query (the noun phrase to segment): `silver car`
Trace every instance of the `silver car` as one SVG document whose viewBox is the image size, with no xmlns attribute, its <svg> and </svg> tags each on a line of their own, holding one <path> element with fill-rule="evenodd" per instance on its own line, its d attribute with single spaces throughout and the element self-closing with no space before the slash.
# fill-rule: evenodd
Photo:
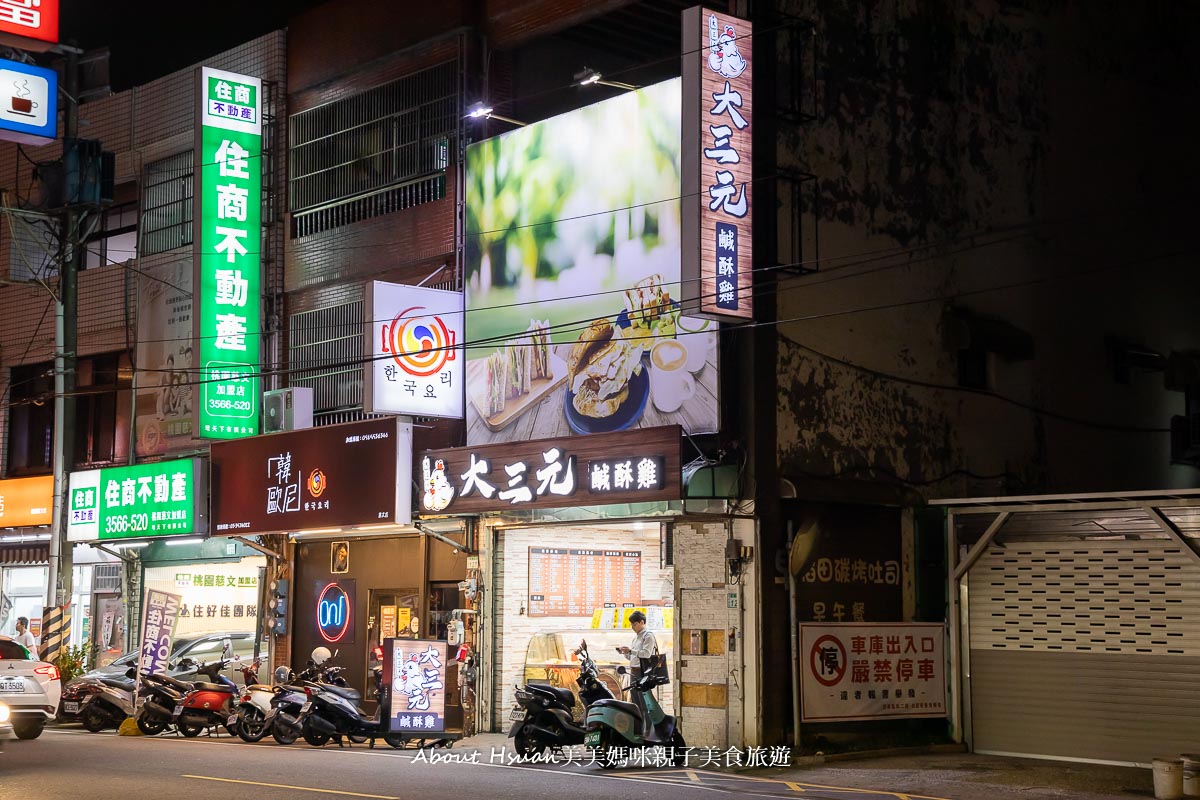
<svg viewBox="0 0 1200 800">
<path fill-rule="evenodd" d="M 0 699 L 9 709 L 11 716 L 10 723 L 16 736 L 21 739 L 33 739 L 39 737 L 47 720 L 53 719 L 57 711 L 62 690 L 58 668 L 53 664 L 37 660 L 28 649 L 12 640 L 0 639 Z"/>
</svg>

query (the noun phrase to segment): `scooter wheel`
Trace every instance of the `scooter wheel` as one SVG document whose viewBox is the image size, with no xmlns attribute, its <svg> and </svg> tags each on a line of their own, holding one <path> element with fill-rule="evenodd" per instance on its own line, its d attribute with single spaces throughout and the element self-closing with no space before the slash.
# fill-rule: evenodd
<svg viewBox="0 0 1200 800">
<path fill-rule="evenodd" d="M 387 744 L 396 749 L 403 749 L 406 744 L 406 740 L 399 736 L 392 734 L 385 734 L 383 738 Z"/>
<path fill-rule="evenodd" d="M 200 735 L 204 728 L 204 726 L 199 724 L 180 724 L 176 727 L 184 737 L 190 738 L 194 738 Z"/>
<path fill-rule="evenodd" d="M 83 712 L 80 717 L 80 721 L 83 727 L 88 731 L 94 733 L 98 733 L 104 730 L 108 726 L 108 722 L 104 714 L 89 705 Z"/>
<path fill-rule="evenodd" d="M 255 743 L 264 738 L 268 732 L 265 716 L 259 708 L 252 706 L 244 706 L 239 711 L 238 721 L 235 727 L 237 735 L 244 741 L 248 743 Z"/>
<path fill-rule="evenodd" d="M 308 744 L 314 747 L 323 747 L 331 739 L 330 735 L 313 730 L 304 730 L 303 737 Z"/>
<path fill-rule="evenodd" d="M 368 737 L 364 736 L 348 736 L 349 741 L 356 744 L 362 744 L 368 742 Z"/>
<path fill-rule="evenodd" d="M 617 755 L 617 748 L 606 743 L 597 749 L 596 760 L 601 769 L 609 770 L 614 769 L 620 766 L 621 762 Z"/>
<path fill-rule="evenodd" d="M 136 722 L 137 727 L 144 735 L 153 736 L 157 735 L 163 732 L 167 726 L 166 722 L 160 720 L 154 719 L 139 718 Z"/>
<path fill-rule="evenodd" d="M 687 747 L 683 736 L 676 730 L 673 734 L 670 743 L 672 749 L 673 765 L 677 767 L 686 766 L 687 756 Z"/>
<path fill-rule="evenodd" d="M 289 745 L 295 742 L 297 735 L 293 732 L 284 729 L 283 726 L 272 725 L 271 733 L 275 741 L 281 745 Z"/>
<path fill-rule="evenodd" d="M 523 757 L 537 756 L 545 752 L 546 746 L 536 739 L 527 736 L 523 730 L 517 733 L 514 738 L 514 747 L 518 754 Z"/>
</svg>

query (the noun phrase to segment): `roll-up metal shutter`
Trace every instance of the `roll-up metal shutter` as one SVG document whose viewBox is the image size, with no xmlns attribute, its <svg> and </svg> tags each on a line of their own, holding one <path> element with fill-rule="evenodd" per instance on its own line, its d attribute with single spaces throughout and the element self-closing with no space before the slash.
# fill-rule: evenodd
<svg viewBox="0 0 1200 800">
<path fill-rule="evenodd" d="M 1130 540 L 1025 542 L 991 545 L 968 573 L 970 723 L 976 752 L 1146 764 L 1156 757 L 1200 751 L 1200 565 L 1175 542 L 1165 540 Z"/>
</svg>

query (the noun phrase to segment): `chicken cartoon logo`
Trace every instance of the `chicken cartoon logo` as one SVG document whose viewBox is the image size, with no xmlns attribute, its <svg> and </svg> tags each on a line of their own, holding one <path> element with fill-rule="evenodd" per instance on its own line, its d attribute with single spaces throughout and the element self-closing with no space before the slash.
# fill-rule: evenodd
<svg viewBox="0 0 1200 800">
<path fill-rule="evenodd" d="M 422 498 L 422 504 L 425 509 L 431 511 L 441 511 L 447 508 L 454 496 L 455 491 L 446 478 L 444 460 L 438 459 L 434 462 L 432 471 L 430 459 L 425 457 L 422 463 L 424 486 Z"/>
<path fill-rule="evenodd" d="M 708 59 L 709 69 L 728 79 L 735 79 L 745 71 L 748 65 L 738 49 L 737 38 L 733 25 L 727 22 L 722 26 L 715 15 L 710 15 L 709 24 L 709 46 L 710 54 Z"/>
<path fill-rule="evenodd" d="M 413 653 L 398 668 L 395 682 L 398 686 L 398 693 L 406 697 L 408 701 L 407 710 L 429 711 L 432 692 L 443 688 L 440 655 L 432 645 L 423 653 Z"/>
</svg>

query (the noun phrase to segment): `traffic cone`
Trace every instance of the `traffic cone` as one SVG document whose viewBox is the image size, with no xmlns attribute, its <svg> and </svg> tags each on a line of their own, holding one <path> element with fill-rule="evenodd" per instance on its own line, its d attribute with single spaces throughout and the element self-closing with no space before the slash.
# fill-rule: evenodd
<svg viewBox="0 0 1200 800">
<path fill-rule="evenodd" d="M 118 729 L 118 735 L 123 736 L 140 736 L 144 735 L 136 723 L 135 719 L 131 717 L 127 717 L 120 725 Z"/>
</svg>

